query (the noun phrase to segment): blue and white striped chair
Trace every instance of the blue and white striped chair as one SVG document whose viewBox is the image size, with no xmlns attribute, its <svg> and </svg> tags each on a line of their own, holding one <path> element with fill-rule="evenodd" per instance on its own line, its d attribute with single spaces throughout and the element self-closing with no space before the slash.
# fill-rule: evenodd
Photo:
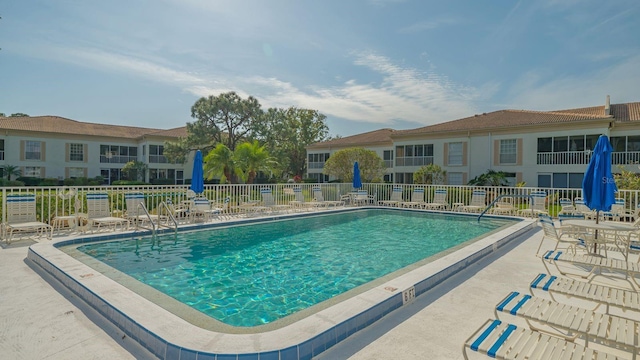
<svg viewBox="0 0 640 360">
<path fill-rule="evenodd" d="M 519 215 L 524 216 L 536 217 L 542 214 L 548 214 L 545 204 L 546 202 L 546 198 L 547 194 L 543 191 L 534 191 L 529 194 L 531 197 L 529 203 L 529 208 L 519 210 Z"/>
<path fill-rule="evenodd" d="M 411 201 L 405 202 L 401 202 L 401 206 L 403 207 L 410 208 L 424 208 L 425 203 L 426 204 L 424 196 L 425 189 L 421 187 L 416 187 L 413 191 L 411 198 Z"/>
<path fill-rule="evenodd" d="M 34 194 L 11 194 L 6 196 L 6 223 L 4 223 L 4 232 L 8 232 L 8 234 L 4 234 L 6 243 L 9 244 L 12 240 L 14 233 L 34 233 L 39 237 L 44 235 L 51 240 L 53 233 L 53 227 L 43 222 L 37 221 L 36 198 Z"/>
<path fill-rule="evenodd" d="M 121 217 L 116 217 L 112 215 L 112 211 L 108 193 L 104 192 L 99 192 L 95 193 L 87 193 L 86 197 L 87 201 L 87 210 L 88 226 L 91 228 L 96 227 L 97 232 L 104 226 L 111 226 L 114 231 L 116 230 L 119 225 L 122 230 L 127 230 L 129 226 L 129 220 Z"/>
<path fill-rule="evenodd" d="M 382 206 L 386 206 L 399 207 L 399 206 L 403 199 L 402 200 L 403 191 L 402 187 L 396 187 L 393 187 L 391 195 L 389 200 L 384 200 L 378 201 L 378 205 Z"/>
</svg>

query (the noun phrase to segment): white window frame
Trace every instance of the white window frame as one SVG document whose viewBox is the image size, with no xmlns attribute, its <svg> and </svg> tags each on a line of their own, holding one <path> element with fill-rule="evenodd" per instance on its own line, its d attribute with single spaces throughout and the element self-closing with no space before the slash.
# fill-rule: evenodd
<svg viewBox="0 0 640 360">
<path fill-rule="evenodd" d="M 448 144 L 448 160 L 447 164 L 450 166 L 463 166 L 463 142 L 453 142 Z"/>
<path fill-rule="evenodd" d="M 79 143 L 70 143 L 69 146 L 69 161 L 74 162 L 83 162 L 84 160 L 84 145 Z"/>
<path fill-rule="evenodd" d="M 38 177 L 38 179 L 41 175 L 41 167 L 27 166 L 25 168 L 24 166 L 24 171 L 22 175 L 24 177 Z"/>
<path fill-rule="evenodd" d="M 67 170 L 69 170 L 69 178 L 80 178 L 85 176 L 84 168 L 80 167 L 71 167 Z"/>
<path fill-rule="evenodd" d="M 41 160 L 42 158 L 42 150 L 41 145 L 43 144 L 39 141 L 25 140 L 24 147 L 25 152 L 24 157 L 25 160 Z"/>
<path fill-rule="evenodd" d="M 517 164 L 517 139 L 501 139 L 500 142 L 499 163 L 503 165 L 508 165 Z"/>
</svg>

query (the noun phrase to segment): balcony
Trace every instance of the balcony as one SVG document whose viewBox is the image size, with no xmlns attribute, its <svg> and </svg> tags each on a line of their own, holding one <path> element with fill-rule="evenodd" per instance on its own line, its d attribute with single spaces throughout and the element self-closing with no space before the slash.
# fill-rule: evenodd
<svg viewBox="0 0 640 360">
<path fill-rule="evenodd" d="M 398 166 L 421 166 L 433 164 L 433 156 L 424 156 L 420 157 L 396 157 L 395 161 L 395 165 Z"/>
<path fill-rule="evenodd" d="M 322 162 L 308 162 L 308 169 L 322 169 L 324 166 L 325 162 L 324 161 Z"/>
<path fill-rule="evenodd" d="M 160 163 L 164 164 L 165 163 L 172 163 L 163 155 L 149 155 L 149 163 Z"/>
<path fill-rule="evenodd" d="M 130 156 L 108 155 L 101 155 L 100 158 L 100 163 L 110 163 L 125 164 L 131 161 L 137 161 L 137 156 Z"/>
<path fill-rule="evenodd" d="M 569 152 L 545 153 L 537 153 L 537 164 L 542 165 L 586 165 L 589 163 L 591 156 L 591 152 L 579 151 L 573 151 Z M 640 164 L 640 152 L 612 152 L 612 165 L 621 165 Z"/>
</svg>

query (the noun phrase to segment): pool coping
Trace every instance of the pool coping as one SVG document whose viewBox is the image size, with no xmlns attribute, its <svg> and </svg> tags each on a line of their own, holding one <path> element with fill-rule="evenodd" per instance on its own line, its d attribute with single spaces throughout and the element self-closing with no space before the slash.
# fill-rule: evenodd
<svg viewBox="0 0 640 360">
<path fill-rule="evenodd" d="M 485 216 L 489 218 L 513 218 L 521 221 L 398 277 L 284 327 L 260 333 L 248 334 L 233 334 L 216 332 L 203 329 L 191 324 L 121 285 L 61 251 L 56 247 L 68 244 L 130 237 L 132 232 L 113 233 L 62 239 L 49 243 L 40 243 L 30 246 L 27 257 L 53 276 L 131 337 L 160 358 L 177 359 L 279 359 L 309 359 L 375 322 L 390 312 L 401 307 L 454 274 L 536 227 L 536 220 L 513 217 Z M 212 224 L 189 226 L 188 229 L 208 228 L 302 216 L 315 216 L 318 212 L 305 214 L 288 214 L 236 220 Z M 328 211 L 323 213 L 352 211 L 353 207 Z M 449 213 L 458 215 L 477 217 L 477 214 Z M 135 233 L 143 236 L 144 231 Z M 361 207 L 361 209 L 380 207 Z"/>
</svg>

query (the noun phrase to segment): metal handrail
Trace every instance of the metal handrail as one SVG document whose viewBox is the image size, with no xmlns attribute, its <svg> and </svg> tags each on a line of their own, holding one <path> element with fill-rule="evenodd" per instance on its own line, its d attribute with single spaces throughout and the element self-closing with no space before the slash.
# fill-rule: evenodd
<svg viewBox="0 0 640 360">
<path fill-rule="evenodd" d="M 161 201 L 158 205 L 158 214 L 160 217 L 161 211 L 164 208 L 170 220 L 173 222 L 174 226 L 174 233 L 177 233 L 178 228 L 178 224 L 177 220 L 167 205 L 164 201 Z M 158 227 L 159 226 L 161 226 L 160 221 L 159 219 Z M 169 227 L 168 224 L 167 227 Z"/>
<path fill-rule="evenodd" d="M 155 236 L 156 232 L 156 225 L 153 221 L 146 207 L 142 201 L 140 202 L 139 202 L 136 208 L 136 214 L 139 214 L 138 209 L 142 208 L 144 213 L 148 219 L 151 225 L 152 235 Z M 136 220 L 136 230 L 138 227 L 138 223 Z"/>
<path fill-rule="evenodd" d="M 529 194 L 502 194 L 495 198 L 482 212 L 478 217 L 477 220 L 479 222 L 481 218 L 496 202 L 502 198 L 507 197 L 512 197 L 529 198 L 530 202 L 530 204 L 533 204 L 533 196 Z M 535 213 L 532 207 L 531 209 L 532 215 L 536 214 Z"/>
</svg>

